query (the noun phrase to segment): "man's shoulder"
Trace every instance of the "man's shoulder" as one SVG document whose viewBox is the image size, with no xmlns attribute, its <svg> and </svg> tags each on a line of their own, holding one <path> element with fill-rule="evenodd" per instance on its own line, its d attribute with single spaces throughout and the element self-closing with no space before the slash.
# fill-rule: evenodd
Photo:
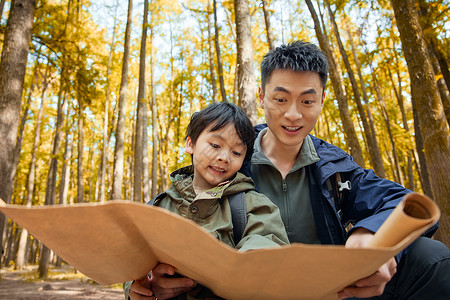
<svg viewBox="0 0 450 300">
<path fill-rule="evenodd" d="M 312 135 L 309 135 L 316 151 L 321 159 L 330 160 L 338 160 L 346 157 L 349 156 L 345 151 L 338 147 L 323 140 Z"/>
</svg>

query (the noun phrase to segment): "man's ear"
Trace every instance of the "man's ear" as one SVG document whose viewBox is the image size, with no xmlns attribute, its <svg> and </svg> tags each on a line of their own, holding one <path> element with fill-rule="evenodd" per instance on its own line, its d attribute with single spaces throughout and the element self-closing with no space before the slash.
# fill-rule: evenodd
<svg viewBox="0 0 450 300">
<path fill-rule="evenodd" d="M 323 108 L 324 102 L 325 97 L 326 93 L 324 89 L 321 101 L 321 105 Z"/>
<path fill-rule="evenodd" d="M 263 110 L 264 108 L 264 94 L 262 88 L 263 87 L 259 87 L 258 91 L 260 106 Z"/>
<path fill-rule="evenodd" d="M 186 153 L 193 154 L 193 146 L 192 139 L 188 136 L 186 139 L 186 147 L 185 149 Z"/>
</svg>

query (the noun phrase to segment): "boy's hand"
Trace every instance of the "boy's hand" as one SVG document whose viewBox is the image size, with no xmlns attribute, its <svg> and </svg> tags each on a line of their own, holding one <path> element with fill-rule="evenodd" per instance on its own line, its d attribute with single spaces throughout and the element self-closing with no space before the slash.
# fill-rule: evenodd
<svg viewBox="0 0 450 300">
<path fill-rule="evenodd" d="M 351 297 L 365 298 L 374 296 L 378 296 L 382 294 L 386 285 L 391 279 L 396 272 L 397 263 L 394 257 L 393 257 L 378 269 L 375 273 L 368 277 L 359 280 L 353 285 L 345 288 L 338 293 L 339 298 L 343 299 Z M 363 248 L 372 239 L 373 233 L 364 228 L 360 228 L 353 232 L 346 242 L 345 247 L 350 248 Z"/>
<path fill-rule="evenodd" d="M 151 277 L 150 281 L 153 291 L 154 295 L 159 299 L 169 299 L 177 296 L 188 291 L 193 288 L 196 284 L 196 282 L 189 278 L 185 277 L 169 277 L 175 274 L 175 268 L 170 265 L 159 263 L 151 272 Z"/>
<path fill-rule="evenodd" d="M 144 277 L 134 281 L 130 288 L 129 297 L 132 300 L 155 300 L 156 298 L 151 288 L 150 278 L 148 276 L 144 276 Z"/>
</svg>

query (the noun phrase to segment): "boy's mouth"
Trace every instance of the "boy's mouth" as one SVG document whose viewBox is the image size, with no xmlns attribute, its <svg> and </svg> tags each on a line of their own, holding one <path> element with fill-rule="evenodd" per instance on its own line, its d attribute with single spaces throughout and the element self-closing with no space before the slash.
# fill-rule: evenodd
<svg viewBox="0 0 450 300">
<path fill-rule="evenodd" d="M 216 172 L 220 173 L 224 173 L 227 171 L 224 169 L 219 167 L 211 166 L 210 167 L 211 169 Z"/>
</svg>

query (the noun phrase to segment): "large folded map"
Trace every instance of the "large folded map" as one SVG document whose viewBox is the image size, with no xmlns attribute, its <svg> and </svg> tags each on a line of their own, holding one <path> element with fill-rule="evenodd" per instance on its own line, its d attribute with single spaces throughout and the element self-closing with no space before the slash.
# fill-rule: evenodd
<svg viewBox="0 0 450 300">
<path fill-rule="evenodd" d="M 173 265 L 179 273 L 189 277 L 208 287 L 218 295 L 227 299 L 337 299 L 337 292 L 359 279 L 370 275 L 388 260 L 410 244 L 436 222 L 440 215 L 439 209 L 432 200 L 422 195 L 413 193 L 407 195 L 377 232 L 368 248 L 349 249 L 342 246 L 293 244 L 275 248 L 239 252 L 219 241 L 195 223 L 163 209 L 129 201 L 110 201 L 103 204 L 86 204 L 25 207 L 18 205 L 7 205 L 0 198 L 0 211 L 26 229 L 68 263 L 87 276 L 101 284 L 119 283 L 139 278 L 145 275 L 159 262 Z"/>
</svg>

